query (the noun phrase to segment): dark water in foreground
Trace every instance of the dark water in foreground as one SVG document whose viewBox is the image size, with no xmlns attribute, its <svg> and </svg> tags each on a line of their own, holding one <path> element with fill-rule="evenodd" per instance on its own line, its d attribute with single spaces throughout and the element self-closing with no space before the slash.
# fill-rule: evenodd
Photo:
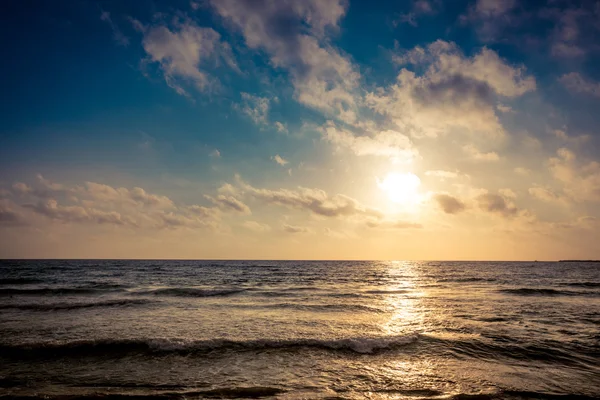
<svg viewBox="0 0 600 400">
<path fill-rule="evenodd" d="M 397 262 L 193 261 L 0 261 L 0 396 L 119 398 L 123 395 L 165 399 L 174 398 L 389 399 L 559 399 L 583 399 L 600 397 L 600 264 L 572 263 Z"/>
</svg>

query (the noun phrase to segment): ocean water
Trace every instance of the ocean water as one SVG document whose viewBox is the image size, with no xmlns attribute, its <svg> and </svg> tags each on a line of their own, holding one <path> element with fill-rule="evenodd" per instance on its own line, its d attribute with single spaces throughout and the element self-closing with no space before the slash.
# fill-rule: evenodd
<svg viewBox="0 0 600 400">
<path fill-rule="evenodd" d="M 45 398 L 161 399 L 180 398 L 381 399 L 584 399 L 600 397 L 600 264 L 584 263 L 276 261 L 52 261 L 0 261 L 0 397 Z"/>
</svg>

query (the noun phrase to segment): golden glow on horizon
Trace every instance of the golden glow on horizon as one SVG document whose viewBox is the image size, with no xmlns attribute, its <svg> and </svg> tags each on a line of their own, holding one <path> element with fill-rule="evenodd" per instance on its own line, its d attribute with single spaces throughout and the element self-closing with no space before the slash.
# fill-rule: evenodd
<svg viewBox="0 0 600 400">
<path fill-rule="evenodd" d="M 415 175 L 411 173 L 401 173 L 391 172 L 381 181 L 378 180 L 378 185 L 387 195 L 392 202 L 404 205 L 412 205 L 417 204 L 420 198 L 418 189 L 421 183 L 420 179 Z"/>
</svg>

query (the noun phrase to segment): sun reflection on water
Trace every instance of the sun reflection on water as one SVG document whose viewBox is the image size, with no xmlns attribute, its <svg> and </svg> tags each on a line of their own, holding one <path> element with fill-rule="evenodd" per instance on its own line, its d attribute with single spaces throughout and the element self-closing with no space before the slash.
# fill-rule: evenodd
<svg viewBox="0 0 600 400">
<path fill-rule="evenodd" d="M 389 277 L 388 292 L 384 300 L 387 309 L 392 311 L 391 315 L 387 321 L 382 327 L 385 332 L 390 335 L 401 335 L 421 332 L 424 328 L 424 324 L 425 316 L 421 305 L 423 297 L 427 294 L 416 284 L 420 279 L 420 271 L 415 266 L 414 262 L 404 261 L 393 261 L 389 263 L 387 272 Z"/>
</svg>

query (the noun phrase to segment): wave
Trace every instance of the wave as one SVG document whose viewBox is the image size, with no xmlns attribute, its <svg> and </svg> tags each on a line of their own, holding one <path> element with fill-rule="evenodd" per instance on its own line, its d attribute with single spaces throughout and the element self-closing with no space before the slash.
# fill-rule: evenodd
<svg viewBox="0 0 600 400">
<path fill-rule="evenodd" d="M 310 338 L 288 339 L 262 339 L 242 341 L 223 339 L 200 340 L 196 341 L 168 339 L 107 339 L 60 342 L 51 341 L 47 342 L 26 343 L 15 345 L 6 344 L 0 345 L 0 357 L 7 357 L 20 359 L 25 358 L 65 357 L 73 356 L 78 357 L 99 355 L 124 356 L 130 354 L 145 354 L 156 355 L 179 354 L 187 355 L 192 354 L 205 354 L 210 352 L 231 350 L 240 351 L 259 351 L 272 349 L 287 350 L 302 348 L 309 348 L 336 351 L 345 351 L 363 354 L 371 354 L 381 350 L 388 350 L 402 347 L 411 344 L 418 339 L 418 335 L 407 335 L 388 337 L 355 337 L 335 339 L 320 339 Z"/>
<path fill-rule="evenodd" d="M 139 295 L 171 296 L 178 297 L 218 297 L 229 296 L 244 292 L 248 289 L 243 288 L 221 289 L 206 289 L 196 288 L 176 287 L 174 288 L 165 288 L 131 292 L 132 294 Z"/>
<path fill-rule="evenodd" d="M 568 286 L 576 287 L 593 288 L 600 287 L 600 282 L 567 282 L 569 283 L 564 283 L 561 285 Z"/>
<path fill-rule="evenodd" d="M 393 289 L 389 290 L 381 289 L 375 290 L 369 290 L 364 292 L 364 293 L 371 294 L 399 294 L 409 293 L 413 292 L 409 289 Z"/>
<path fill-rule="evenodd" d="M 56 303 L 24 304 L 8 304 L 0 305 L 0 309 L 13 309 L 35 311 L 48 311 L 71 310 L 91 308 L 116 307 L 142 305 L 153 303 L 151 301 L 139 299 L 122 299 L 120 300 L 113 300 L 97 302 L 81 303 Z"/>
<path fill-rule="evenodd" d="M 168 400 L 175 399 L 182 400 L 188 398 L 232 399 L 273 397 L 285 393 L 284 389 L 272 387 L 253 386 L 255 387 L 229 387 L 204 390 L 173 392 L 157 392 L 154 394 L 129 394 L 109 392 L 107 393 L 95 393 L 71 395 L 57 395 L 51 396 L 39 394 L 27 396 L 15 396 L 11 395 L 7 396 L 0 396 L 0 399 L 37 400 L 46 399 L 50 400 L 55 399 L 65 400 L 88 399 L 93 400 L 97 399 L 106 400 Z"/>
<path fill-rule="evenodd" d="M 20 285 L 31 284 L 42 283 L 43 281 L 39 279 L 33 278 L 27 278 L 24 277 L 20 278 L 0 278 L 0 285 Z"/>
<path fill-rule="evenodd" d="M 444 339 L 428 336 L 423 338 L 426 343 L 438 346 L 460 358 L 468 357 L 485 360 L 509 359 L 522 361 L 527 360 L 532 360 L 561 365 L 584 365 L 588 368 L 592 365 L 596 365 L 599 350 L 594 346 L 578 345 L 547 341 L 526 343 L 502 336 L 488 336 L 488 340 L 475 339 L 471 340 Z"/>
<path fill-rule="evenodd" d="M 485 278 L 469 277 L 465 277 L 463 278 L 448 278 L 438 279 L 438 282 L 457 282 L 461 283 L 472 282 L 494 282 L 498 280 L 495 278 Z"/>
<path fill-rule="evenodd" d="M 379 308 L 358 304 L 315 304 L 293 303 L 272 303 L 270 304 L 227 304 L 227 307 L 255 309 L 293 309 L 303 311 L 313 311 L 317 312 L 321 311 L 326 312 L 347 312 L 351 311 L 360 312 L 385 313 L 385 310 Z"/>
<path fill-rule="evenodd" d="M 33 288 L 29 289 L 11 288 L 4 288 L 0 289 L 0 296 L 27 295 L 65 295 L 88 294 L 98 293 L 98 289 L 82 287 L 64 287 L 62 288 Z"/>
<path fill-rule="evenodd" d="M 543 288 L 518 288 L 514 289 L 502 289 L 498 292 L 509 294 L 524 296 L 591 296 L 600 295 L 600 293 L 587 291 L 576 291 L 562 290 Z"/>
<path fill-rule="evenodd" d="M 242 399 L 272 397 L 289 392 L 287 390 L 277 387 L 254 386 L 248 387 L 227 387 L 205 390 L 184 390 L 171 392 L 163 390 L 174 390 L 178 387 L 164 387 L 148 388 L 156 390 L 148 394 L 132 393 L 98 392 L 73 395 L 52 395 L 42 394 L 15 396 L 11 395 L 0 396 L 0 399 L 25 400 L 88 400 L 182 400 L 188 398 L 231 399 Z M 547 400 L 598 400 L 599 397 L 573 393 L 550 393 L 516 390 L 503 390 L 493 393 L 459 393 L 445 396 L 443 392 L 432 389 L 370 389 L 368 393 L 375 393 L 398 394 L 404 397 L 429 398 L 452 400 L 520 400 L 526 399 Z M 338 396 L 330 397 L 326 399 L 345 399 L 346 397 Z"/>
</svg>

